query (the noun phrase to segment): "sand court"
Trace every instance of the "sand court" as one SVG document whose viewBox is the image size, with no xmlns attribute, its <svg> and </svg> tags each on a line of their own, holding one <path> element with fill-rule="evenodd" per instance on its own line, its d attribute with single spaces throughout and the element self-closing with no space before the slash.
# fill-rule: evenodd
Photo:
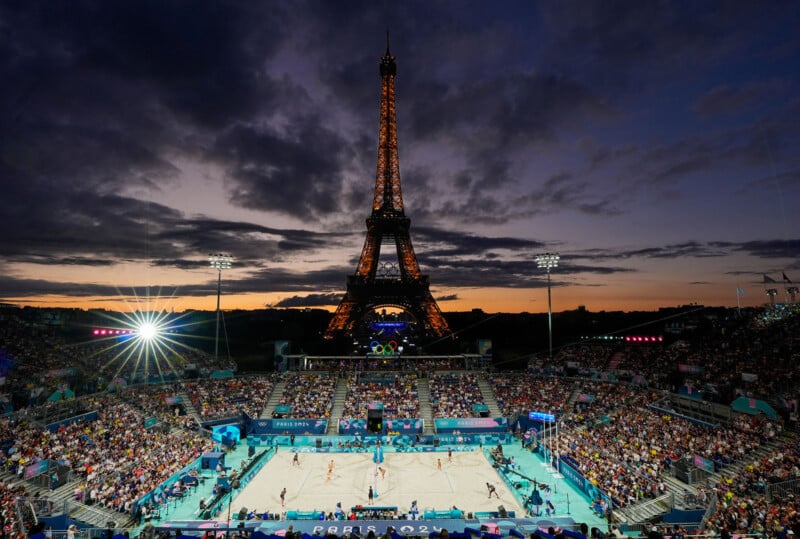
<svg viewBox="0 0 800 539">
<path fill-rule="evenodd" d="M 299 466 L 292 463 L 295 452 L 281 449 L 235 497 L 232 504 L 234 513 L 243 507 L 260 512 L 306 511 L 317 510 L 333 512 L 338 501 L 346 511 L 357 505 L 369 505 L 368 490 L 372 485 L 376 494 L 373 506 L 397 506 L 401 514 L 408 513 L 412 500 L 416 500 L 421 512 L 427 509 L 445 510 L 455 506 L 467 513 L 479 511 L 496 511 L 499 504 L 523 517 L 524 511 L 515 497 L 480 451 L 476 449 L 471 451 L 454 452 L 450 463 L 446 452 L 384 453 L 384 462 L 377 465 L 372 461 L 374 453 L 331 453 L 299 452 Z M 495 485 L 499 498 L 488 498 L 487 482 Z M 280 492 L 286 487 L 285 505 L 281 507 Z M 382 478 L 378 467 L 385 469 L 385 474 Z M 327 474 L 333 460 L 333 472 Z"/>
</svg>

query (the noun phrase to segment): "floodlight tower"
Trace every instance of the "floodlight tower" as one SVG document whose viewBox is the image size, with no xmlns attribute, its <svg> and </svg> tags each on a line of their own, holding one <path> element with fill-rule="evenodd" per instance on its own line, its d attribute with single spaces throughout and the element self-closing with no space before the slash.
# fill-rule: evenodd
<svg viewBox="0 0 800 539">
<path fill-rule="evenodd" d="M 221 280 L 221 274 L 223 269 L 231 269 L 233 257 L 222 253 L 216 253 L 214 254 L 209 254 L 209 260 L 210 266 L 218 271 L 218 287 L 217 292 L 216 315 L 215 349 L 215 360 L 218 360 L 219 331 L 220 315 Z"/>
<path fill-rule="evenodd" d="M 551 292 L 551 269 L 557 267 L 561 256 L 557 253 L 546 253 L 544 254 L 536 255 L 535 259 L 539 269 L 546 269 L 547 275 L 548 309 L 548 323 L 549 345 L 549 358 L 552 362 L 553 355 L 552 336 L 552 315 Z"/>
</svg>

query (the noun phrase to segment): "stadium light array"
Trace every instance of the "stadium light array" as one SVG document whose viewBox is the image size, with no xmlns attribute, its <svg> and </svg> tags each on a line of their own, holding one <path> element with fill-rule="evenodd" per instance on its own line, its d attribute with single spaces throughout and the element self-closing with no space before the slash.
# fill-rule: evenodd
<svg viewBox="0 0 800 539">
<path fill-rule="evenodd" d="M 664 341 L 663 336 L 649 336 L 633 335 L 629 335 L 624 337 L 626 342 L 644 343 L 660 343 Z"/>
<path fill-rule="evenodd" d="M 543 253 L 545 254 L 536 255 L 535 259 L 539 269 L 545 269 L 547 273 L 548 308 L 548 325 L 549 347 L 549 358 L 551 361 L 553 357 L 552 348 L 552 314 L 551 291 L 551 276 L 550 278 L 551 269 L 557 267 L 561 256 L 557 253 Z"/>
<path fill-rule="evenodd" d="M 220 310 L 221 286 L 221 275 L 223 269 L 230 269 L 232 266 L 233 257 L 230 255 L 222 253 L 213 253 L 209 255 L 209 260 L 210 266 L 218 271 L 218 287 L 217 292 L 216 315 L 215 348 L 215 360 L 218 360 L 219 336 Z"/>
</svg>

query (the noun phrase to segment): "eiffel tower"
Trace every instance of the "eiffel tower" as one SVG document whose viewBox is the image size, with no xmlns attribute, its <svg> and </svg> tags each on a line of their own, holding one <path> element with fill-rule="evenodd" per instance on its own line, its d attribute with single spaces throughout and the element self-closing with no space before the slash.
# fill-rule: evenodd
<svg viewBox="0 0 800 539">
<path fill-rule="evenodd" d="M 395 105 L 395 83 L 396 69 L 395 58 L 390 53 L 387 33 L 387 49 L 380 63 L 380 73 L 382 81 L 377 169 L 371 216 L 366 220 L 367 232 L 362 252 L 354 274 L 347 277 L 347 290 L 326 330 L 325 337 L 329 339 L 337 335 L 353 335 L 359 331 L 359 324 L 370 317 L 375 310 L 382 307 L 397 307 L 412 317 L 416 323 L 416 333 L 420 336 L 443 336 L 451 331 L 429 289 L 429 277 L 421 273 L 409 234 L 410 220 L 404 214 L 399 167 Z M 397 263 L 380 261 L 382 243 L 393 241 L 396 249 Z"/>
</svg>

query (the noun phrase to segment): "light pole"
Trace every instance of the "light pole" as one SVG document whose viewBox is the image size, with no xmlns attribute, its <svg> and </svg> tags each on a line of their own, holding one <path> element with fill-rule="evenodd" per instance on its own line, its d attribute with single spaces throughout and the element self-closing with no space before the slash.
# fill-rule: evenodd
<svg viewBox="0 0 800 539">
<path fill-rule="evenodd" d="M 547 275 L 548 309 L 548 323 L 549 345 L 549 358 L 552 362 L 553 355 L 552 347 L 552 315 L 551 292 L 551 276 L 550 278 L 551 269 L 557 267 L 561 256 L 557 253 L 546 253 L 544 254 L 536 255 L 535 259 L 539 269 L 546 269 Z"/>
<path fill-rule="evenodd" d="M 231 269 L 233 257 L 222 253 L 216 253 L 214 254 L 209 254 L 209 262 L 211 267 L 217 269 L 218 273 L 218 287 L 217 292 L 216 315 L 215 349 L 215 360 L 218 360 L 219 333 L 220 313 L 221 280 L 221 274 L 223 269 Z"/>
</svg>

